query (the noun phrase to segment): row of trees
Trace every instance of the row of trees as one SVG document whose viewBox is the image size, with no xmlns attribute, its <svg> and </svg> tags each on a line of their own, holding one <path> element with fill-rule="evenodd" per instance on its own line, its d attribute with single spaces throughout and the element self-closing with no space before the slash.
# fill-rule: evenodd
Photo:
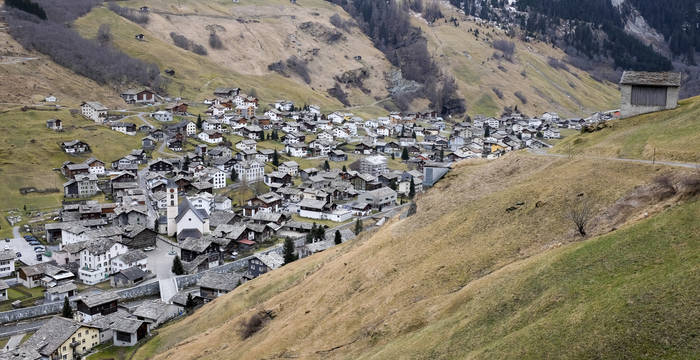
<svg viewBox="0 0 700 360">
<path fill-rule="evenodd" d="M 409 2 L 392 0 L 385 1 L 363 0 L 355 0 L 351 2 L 344 0 L 331 0 L 343 7 L 356 21 L 360 27 L 372 40 L 377 48 L 383 52 L 392 64 L 400 68 L 405 78 L 425 85 L 421 93 L 416 95 L 424 96 L 432 102 L 432 106 L 442 114 L 453 113 L 461 113 L 465 111 L 464 100 L 459 98 L 456 93 L 456 87 L 453 78 L 443 75 L 436 63 L 432 59 L 427 47 L 427 41 L 423 36 L 420 29 L 411 24 Z M 395 102 L 401 106 L 405 106 L 410 103 L 410 99 L 400 99 L 411 94 L 395 94 Z"/>
<path fill-rule="evenodd" d="M 122 7 L 113 2 L 109 2 L 108 8 L 117 14 L 129 20 L 138 24 L 147 24 L 150 19 L 148 12 L 141 12 L 141 11 L 126 7 Z"/>
<path fill-rule="evenodd" d="M 203 45 L 195 43 L 195 42 L 189 39 L 185 36 L 181 34 L 175 32 L 171 32 L 170 36 L 173 41 L 174 45 L 175 45 L 185 50 L 191 51 L 199 55 L 206 56 L 208 53 L 206 49 Z"/>
</svg>

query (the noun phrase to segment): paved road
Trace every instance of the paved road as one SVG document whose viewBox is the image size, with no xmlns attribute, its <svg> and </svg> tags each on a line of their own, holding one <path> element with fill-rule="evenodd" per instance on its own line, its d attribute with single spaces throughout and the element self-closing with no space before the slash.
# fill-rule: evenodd
<svg viewBox="0 0 700 360">
<path fill-rule="evenodd" d="M 12 249 L 15 253 L 19 252 L 22 256 L 18 259 L 28 265 L 33 265 L 39 263 L 36 259 L 36 254 L 34 250 L 34 246 L 31 245 L 26 242 L 26 240 L 21 236 L 18 226 L 13 227 L 13 238 L 8 241 L 0 241 L 0 249 Z M 42 258 L 42 262 L 45 262 L 51 259 L 45 256 Z"/>
<path fill-rule="evenodd" d="M 47 319 L 41 319 L 35 320 L 26 321 L 15 324 L 10 325 L 0 326 L 0 337 L 5 337 L 21 333 L 24 333 L 37 330 L 45 323 L 49 320 Z"/>
<path fill-rule="evenodd" d="M 700 169 L 700 163 L 683 162 L 661 161 L 655 161 L 639 159 L 620 158 L 585 155 L 575 155 L 575 157 L 581 157 L 591 159 L 603 160 L 616 161 L 637 163 L 648 164 L 652 165 L 655 164 L 696 169 Z M 539 150 L 529 149 L 529 152 L 534 155 L 541 156 L 553 157 L 562 158 L 566 158 L 570 155 L 562 154 L 553 154 L 541 149 Z"/>
</svg>

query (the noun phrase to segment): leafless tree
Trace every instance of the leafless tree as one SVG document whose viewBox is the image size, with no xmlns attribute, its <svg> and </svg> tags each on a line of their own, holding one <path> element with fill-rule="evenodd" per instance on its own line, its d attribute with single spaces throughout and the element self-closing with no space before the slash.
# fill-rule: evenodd
<svg viewBox="0 0 700 360">
<path fill-rule="evenodd" d="M 589 222 L 593 216 L 594 208 L 593 203 L 590 199 L 585 197 L 581 195 L 576 198 L 569 206 L 567 213 L 567 218 L 573 222 L 578 232 L 582 237 L 586 237 L 586 228 Z"/>
<path fill-rule="evenodd" d="M 105 46 L 110 44 L 113 38 L 111 32 L 110 26 L 107 24 L 101 24 L 98 29 L 97 36 L 96 38 L 98 42 L 101 46 Z"/>
</svg>

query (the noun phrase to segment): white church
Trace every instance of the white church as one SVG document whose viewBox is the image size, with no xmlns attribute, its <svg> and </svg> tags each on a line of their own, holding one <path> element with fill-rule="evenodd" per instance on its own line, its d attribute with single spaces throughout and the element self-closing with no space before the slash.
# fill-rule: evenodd
<svg viewBox="0 0 700 360">
<path fill-rule="evenodd" d="M 166 191 L 168 204 L 166 212 L 167 220 L 167 236 L 186 237 L 201 237 L 201 235 L 210 233 L 209 222 L 209 215 L 206 210 L 197 208 L 184 196 L 181 202 L 178 196 L 178 191 L 177 186 L 173 181 L 169 181 Z"/>
</svg>

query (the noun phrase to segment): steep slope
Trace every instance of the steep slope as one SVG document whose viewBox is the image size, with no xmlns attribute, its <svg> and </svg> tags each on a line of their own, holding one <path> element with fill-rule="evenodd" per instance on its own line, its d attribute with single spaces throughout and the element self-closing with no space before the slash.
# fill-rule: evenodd
<svg viewBox="0 0 700 360">
<path fill-rule="evenodd" d="M 99 7 L 76 21 L 76 27 L 83 36 L 93 38 L 101 24 L 110 24 L 114 36 L 114 45 L 130 55 L 159 65 L 161 69 L 174 68 L 176 73 L 166 88 L 170 94 L 198 100 L 211 94 L 212 89 L 221 86 L 237 86 L 248 92 L 253 87 L 266 103 L 281 98 L 290 98 L 302 103 L 318 103 L 330 110 L 344 108 L 342 104 L 326 92 L 338 82 L 347 94 L 353 112 L 375 117 L 386 112 L 381 108 L 396 109 L 387 89 L 397 84 L 391 82 L 397 70 L 352 21 L 350 17 L 341 7 L 322 0 L 305 0 L 292 4 L 286 0 L 265 1 L 255 0 L 235 4 L 228 1 L 205 2 L 192 0 L 174 2 L 158 0 L 147 3 L 150 8 L 149 22 L 142 26 L 118 16 L 104 7 Z M 554 68 L 548 63 L 549 58 L 562 59 L 565 53 L 541 42 L 526 43 L 514 38 L 516 53 L 513 62 L 491 59 L 495 51 L 491 45 L 493 41 L 507 37 L 503 31 L 467 20 L 451 6 L 443 5 L 445 16 L 459 18 L 459 28 L 441 20 L 430 26 L 416 14 L 414 25 L 421 27 L 434 59 L 446 74 L 454 76 L 457 81 L 459 94 L 466 99 L 469 114 L 497 115 L 506 106 L 516 106 L 533 114 L 558 110 L 563 116 L 586 115 L 593 111 L 615 108 L 619 94 L 614 84 L 595 81 L 586 73 L 572 67 L 566 70 Z M 287 61 L 292 56 L 307 62 L 308 78 L 287 68 L 285 77 L 269 69 L 270 64 Z M 170 37 L 172 31 L 208 48 L 208 55 L 202 56 L 177 48 Z M 207 43 L 213 29 L 225 46 L 221 49 L 211 49 Z M 348 25 L 341 29 L 332 25 L 329 18 L 336 14 Z M 137 8 L 144 5 L 136 0 L 118 3 L 124 7 Z M 413 102 L 414 110 L 422 110 L 429 106 L 428 101 Z M 134 40 L 133 35 L 145 33 L 146 42 Z M 516 92 L 522 93 L 526 100 L 518 99 Z M 476 29 L 483 35 L 476 38 L 473 33 Z M 503 94 L 500 98 L 493 89 Z"/>
<path fill-rule="evenodd" d="M 550 159 L 518 152 L 492 162 L 462 162 L 444 180 L 418 200 L 418 214 L 403 220 L 395 219 L 378 230 L 353 241 L 286 266 L 250 282 L 201 309 L 193 315 L 163 329 L 137 352 L 136 358 L 225 359 L 235 354 L 240 359 L 281 358 L 426 358 L 577 358 L 582 356 L 631 357 L 686 357 L 698 349 L 698 341 L 686 330 L 698 314 L 698 306 L 689 300 L 698 296 L 698 246 L 700 205 L 696 201 L 664 211 L 664 204 L 672 205 L 691 185 L 678 185 L 678 195 L 670 195 L 656 182 L 640 188 L 658 174 L 651 166 L 581 159 Z M 597 216 L 589 232 L 593 237 L 581 242 L 564 214 L 580 194 L 594 202 Z M 275 315 L 261 331 L 244 340 L 239 329 L 256 311 L 269 310 Z M 698 176 L 690 172 L 675 170 L 675 178 Z M 659 216 L 640 222 L 636 220 L 660 212 Z"/>
<path fill-rule="evenodd" d="M 597 81 L 584 71 L 571 66 L 559 68 L 551 66 L 550 59 L 557 59 L 561 65 L 566 55 L 561 50 L 539 41 L 523 42 L 517 37 L 509 37 L 506 31 L 460 14 L 452 6 L 443 6 L 442 10 L 445 17 L 430 25 L 416 13 L 414 23 L 422 28 L 430 45 L 429 49 L 444 70 L 453 75 L 457 81 L 460 91 L 467 100 L 469 114 L 499 115 L 505 106 L 515 106 L 529 114 L 538 115 L 547 111 L 555 111 L 564 116 L 585 116 L 598 110 L 619 108 L 619 92 L 615 84 Z M 494 54 L 501 54 L 491 45 L 498 40 L 505 40 L 513 43 L 515 49 L 512 61 L 494 58 Z M 456 18 L 458 26 L 444 20 Z M 518 99 L 515 92 L 520 92 L 526 100 Z"/>
<path fill-rule="evenodd" d="M 26 50 L 11 37 L 6 31 L 3 23 L 0 23 L 0 54 L 0 96 L 0 109 L 4 109 L 41 103 L 47 95 L 53 95 L 57 97 L 60 105 L 75 106 L 86 99 L 98 99 L 109 106 L 123 102 L 109 86 L 102 86 L 91 80 L 83 77 L 55 63 L 42 54 Z"/>
<path fill-rule="evenodd" d="M 593 133 L 581 134 L 564 139 L 555 146 L 552 152 L 629 158 L 680 161 L 700 163 L 700 114 L 700 96 L 680 101 L 678 109 L 652 113 L 609 122 L 607 127 Z"/>
</svg>

